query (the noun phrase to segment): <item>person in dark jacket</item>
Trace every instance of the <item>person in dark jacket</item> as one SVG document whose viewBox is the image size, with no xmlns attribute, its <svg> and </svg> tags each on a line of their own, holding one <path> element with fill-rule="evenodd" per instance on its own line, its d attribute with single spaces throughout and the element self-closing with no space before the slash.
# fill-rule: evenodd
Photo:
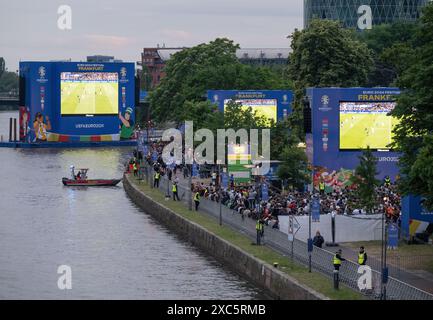
<svg viewBox="0 0 433 320">
<path fill-rule="evenodd" d="M 313 245 L 317 247 L 322 248 L 323 243 L 325 242 L 323 236 L 319 233 L 321 232 L 317 231 L 315 237 L 313 239 Z"/>
</svg>

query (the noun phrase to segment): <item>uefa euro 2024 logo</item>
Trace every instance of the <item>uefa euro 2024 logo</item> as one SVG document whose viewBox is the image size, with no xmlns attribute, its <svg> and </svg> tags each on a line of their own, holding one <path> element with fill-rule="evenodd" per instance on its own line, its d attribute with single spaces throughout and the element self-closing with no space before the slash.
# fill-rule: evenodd
<svg viewBox="0 0 433 320">
<path fill-rule="evenodd" d="M 122 78 L 126 78 L 127 72 L 126 68 L 124 67 L 123 66 L 120 70 L 120 74 Z"/>
<path fill-rule="evenodd" d="M 326 106 L 329 105 L 330 100 L 329 96 L 325 95 L 323 95 L 321 99 L 322 104 Z"/>
<path fill-rule="evenodd" d="M 44 79 L 46 74 L 46 70 L 44 66 L 40 66 L 38 70 L 39 75 L 41 79 Z"/>
</svg>

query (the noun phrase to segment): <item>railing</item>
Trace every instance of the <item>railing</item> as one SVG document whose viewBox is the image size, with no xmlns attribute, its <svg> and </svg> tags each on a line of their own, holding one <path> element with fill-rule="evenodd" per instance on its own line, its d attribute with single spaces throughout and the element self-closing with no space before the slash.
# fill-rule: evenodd
<svg viewBox="0 0 433 320">
<path fill-rule="evenodd" d="M 289 241 L 287 235 L 277 229 L 273 229 L 269 226 L 265 226 L 263 243 L 281 254 L 302 264 L 308 267 L 309 259 L 307 243 L 297 239 L 293 241 Z M 213 217 L 218 218 L 221 212 L 223 224 L 227 225 L 252 239 L 256 239 L 255 221 L 236 212 L 223 205 L 217 202 L 202 198 L 200 202 L 200 210 Z M 401 271 L 390 267 L 390 275 L 386 287 L 386 295 L 387 299 L 396 300 L 433 300 L 433 295 L 399 280 L 394 277 Z M 332 263 L 333 253 L 322 248 L 314 247 L 312 254 L 312 270 L 320 273 L 332 279 L 334 272 L 334 268 Z M 339 275 L 340 282 L 359 292 L 358 279 L 362 276 L 358 272 L 358 264 L 349 260 L 345 260 L 340 268 Z M 381 299 L 381 280 L 380 265 L 377 260 L 373 260 L 371 265 L 369 257 L 369 265 L 372 270 L 372 289 L 367 291 L 362 291 L 363 294 L 372 299 Z M 182 185 L 178 185 L 178 191 L 181 201 L 188 205 L 190 193 L 189 186 Z M 159 189 L 169 196 L 172 195 L 170 186 L 172 185 L 166 176 L 160 178 Z M 143 179 L 147 179 L 148 183 L 153 183 L 153 169 L 147 165 L 142 168 L 141 174 Z"/>
</svg>

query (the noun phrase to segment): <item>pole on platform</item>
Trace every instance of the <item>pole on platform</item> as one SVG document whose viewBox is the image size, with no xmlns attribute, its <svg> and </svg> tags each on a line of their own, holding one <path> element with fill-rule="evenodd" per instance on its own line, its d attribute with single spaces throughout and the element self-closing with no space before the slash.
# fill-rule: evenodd
<svg viewBox="0 0 433 320">
<path fill-rule="evenodd" d="M 13 141 L 12 140 L 12 120 L 13 122 L 12 118 L 8 119 L 10 120 L 9 123 L 9 142 Z"/>
<path fill-rule="evenodd" d="M 338 270 L 334 270 L 333 272 L 334 288 L 336 290 L 340 289 L 339 288 L 339 272 Z"/>
<path fill-rule="evenodd" d="M 308 246 L 309 264 L 309 271 L 311 274 L 312 264 L 312 244 L 311 233 L 312 207 L 312 202 L 314 194 L 312 194 L 310 202 L 309 215 L 309 231 Z"/>
<path fill-rule="evenodd" d="M 191 165 L 186 164 L 189 170 L 188 182 L 188 192 L 189 196 L 188 205 L 189 210 L 192 211 L 193 206 L 192 201 L 192 192 L 191 187 L 192 189 L 192 165 Z"/>
<path fill-rule="evenodd" d="M 18 141 L 17 140 L 17 119 L 15 118 L 14 117 L 13 126 L 14 142 Z"/>
<path fill-rule="evenodd" d="M 382 251 L 381 258 L 382 270 L 381 274 L 382 278 L 381 291 L 381 300 L 386 300 L 386 286 L 388 278 L 387 257 L 387 227 L 385 211 L 384 209 L 382 216 Z"/>
<path fill-rule="evenodd" d="M 218 184 L 219 190 L 219 225 L 222 226 L 222 200 L 221 195 L 222 197 L 221 190 L 221 164 L 218 164 L 218 170 L 219 180 Z"/>
</svg>

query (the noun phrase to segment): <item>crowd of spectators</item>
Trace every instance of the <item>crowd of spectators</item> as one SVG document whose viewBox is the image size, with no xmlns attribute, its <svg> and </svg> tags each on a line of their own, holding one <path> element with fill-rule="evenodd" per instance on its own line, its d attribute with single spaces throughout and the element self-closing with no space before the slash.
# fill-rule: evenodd
<svg viewBox="0 0 433 320">
<path fill-rule="evenodd" d="M 228 187 L 220 190 L 219 183 L 219 177 L 216 166 L 202 165 L 205 169 L 201 171 L 201 178 L 213 177 L 210 183 L 208 179 L 202 179 L 191 185 L 192 192 L 199 192 L 201 197 L 214 201 L 219 202 L 233 210 L 244 218 L 261 219 L 268 225 L 278 228 L 278 215 L 308 215 L 310 211 L 311 197 L 310 192 L 290 191 L 282 192 L 275 188 L 269 188 L 269 197 L 267 201 L 262 201 L 260 184 L 256 183 L 241 186 L 235 185 L 232 176 Z M 363 215 L 368 214 L 361 206 L 353 188 L 346 188 L 342 189 L 335 189 L 331 192 L 319 192 L 321 214 L 346 215 Z M 401 209 L 400 203 L 401 199 L 394 184 L 384 183 L 376 188 L 377 205 L 370 214 L 380 214 L 385 212 L 388 218 L 394 221 L 398 221 Z M 145 160 L 163 175 L 167 175 L 169 179 L 179 181 L 178 173 L 182 174 L 184 178 L 187 178 L 192 169 L 181 165 L 167 166 L 162 159 L 162 150 L 167 143 L 159 141 L 151 143 L 148 153 L 144 156 Z"/>
</svg>

